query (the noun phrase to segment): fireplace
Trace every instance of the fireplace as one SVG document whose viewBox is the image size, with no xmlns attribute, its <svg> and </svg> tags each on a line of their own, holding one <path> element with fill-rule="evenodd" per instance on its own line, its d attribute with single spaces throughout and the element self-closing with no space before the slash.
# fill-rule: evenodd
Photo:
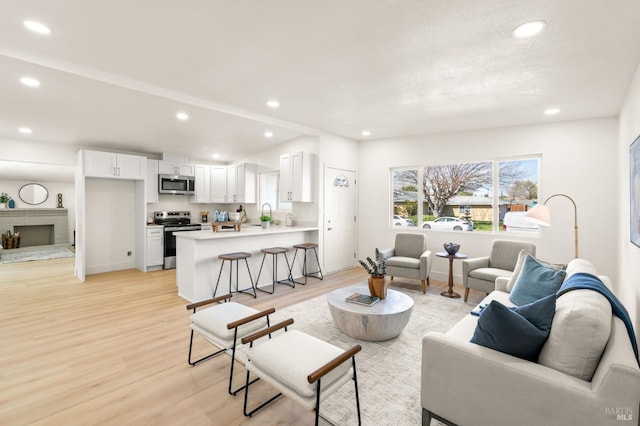
<svg viewBox="0 0 640 426">
<path fill-rule="evenodd" d="M 46 245 L 51 245 L 55 244 L 54 229 L 54 225 L 36 225 L 14 226 L 14 233 L 20 233 L 21 239 L 21 247 L 37 246 Z"/>
<path fill-rule="evenodd" d="M 46 208 L 6 208 L 0 210 L 0 233 L 5 233 L 9 231 L 13 234 L 20 231 L 21 241 L 20 247 L 32 246 L 36 245 L 69 244 L 68 221 L 68 212 L 66 208 L 58 208 L 54 209 Z"/>
</svg>

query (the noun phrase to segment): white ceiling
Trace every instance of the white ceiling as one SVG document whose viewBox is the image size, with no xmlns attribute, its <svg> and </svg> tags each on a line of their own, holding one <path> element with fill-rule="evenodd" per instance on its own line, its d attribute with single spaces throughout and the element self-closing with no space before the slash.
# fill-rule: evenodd
<svg viewBox="0 0 640 426">
<path fill-rule="evenodd" d="M 192 160 L 214 161 L 211 155 L 219 152 L 221 162 L 231 162 L 250 152 L 306 134 L 328 133 L 362 141 L 361 130 L 371 130 L 370 139 L 616 115 L 640 59 L 640 2 L 636 0 L 457 0 L 237 0 L 231 1 L 213 0 L 0 0 L 0 138 L 49 142 L 146 153 L 183 152 Z M 537 19 L 548 22 L 544 33 L 532 39 L 514 39 L 510 32 L 518 24 Z M 21 23 L 26 19 L 41 21 L 54 31 L 47 37 L 27 31 Z M 18 82 L 25 74 L 41 80 L 40 88 L 27 88 Z M 278 99 L 282 106 L 274 111 L 264 104 L 269 97 Z M 557 116 L 544 116 L 542 111 L 551 106 L 562 109 Z M 175 120 L 177 110 L 190 113 L 187 123 Z M 32 127 L 32 135 L 18 134 L 17 127 Z M 263 137 L 267 129 L 275 134 L 270 140 Z"/>
</svg>

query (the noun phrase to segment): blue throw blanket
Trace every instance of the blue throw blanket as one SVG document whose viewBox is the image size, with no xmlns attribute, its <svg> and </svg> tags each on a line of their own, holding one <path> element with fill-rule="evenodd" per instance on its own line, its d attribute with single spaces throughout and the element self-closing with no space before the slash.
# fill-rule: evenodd
<svg viewBox="0 0 640 426">
<path fill-rule="evenodd" d="M 621 319 L 625 324 L 637 361 L 638 359 L 638 347 L 632 323 L 628 313 L 626 309 L 609 288 L 607 288 L 601 280 L 595 276 L 587 273 L 576 273 L 565 280 L 557 293 L 558 297 L 567 292 L 572 290 L 583 289 L 593 290 L 601 294 L 608 299 L 612 307 L 613 313 Z"/>
</svg>

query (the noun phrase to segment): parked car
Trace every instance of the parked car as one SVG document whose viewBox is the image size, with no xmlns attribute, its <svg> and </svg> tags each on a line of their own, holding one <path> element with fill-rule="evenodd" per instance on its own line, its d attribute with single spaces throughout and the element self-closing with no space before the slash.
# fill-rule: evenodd
<svg viewBox="0 0 640 426">
<path fill-rule="evenodd" d="M 423 223 L 422 228 L 425 229 L 444 230 L 463 231 L 461 230 L 469 231 L 473 231 L 473 222 L 468 220 L 452 217 L 443 216 L 433 221 L 428 221 Z"/>
<path fill-rule="evenodd" d="M 502 230 L 506 232 L 537 232 L 539 228 L 538 224 L 526 220 L 525 215 L 528 212 L 521 211 L 517 212 L 507 212 L 503 219 L 503 223 Z"/>
<path fill-rule="evenodd" d="M 393 215 L 393 222 L 395 226 L 415 226 L 415 224 L 413 220 L 399 215 Z"/>
</svg>

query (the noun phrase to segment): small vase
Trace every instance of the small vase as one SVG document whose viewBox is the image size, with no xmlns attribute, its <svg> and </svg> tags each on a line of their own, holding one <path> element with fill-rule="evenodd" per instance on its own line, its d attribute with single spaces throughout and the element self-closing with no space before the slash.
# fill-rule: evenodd
<svg viewBox="0 0 640 426">
<path fill-rule="evenodd" d="M 269 221 L 262 221 L 261 223 L 262 229 L 269 229 L 270 223 Z"/>
<path fill-rule="evenodd" d="M 379 297 L 381 299 L 385 299 L 387 294 L 387 284 L 386 280 L 384 276 L 380 277 L 371 276 L 368 280 L 369 291 L 371 296 Z"/>
<path fill-rule="evenodd" d="M 5 203 L 0 203 L 0 209 L 2 209 L 6 208 L 6 207 Z"/>
</svg>

